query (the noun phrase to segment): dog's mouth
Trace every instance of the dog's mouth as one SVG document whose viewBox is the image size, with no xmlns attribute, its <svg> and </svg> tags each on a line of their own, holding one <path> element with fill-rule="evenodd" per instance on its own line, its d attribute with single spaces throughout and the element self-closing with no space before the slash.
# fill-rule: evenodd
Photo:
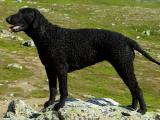
<svg viewBox="0 0 160 120">
<path fill-rule="evenodd" d="M 19 25 L 12 25 L 9 27 L 9 31 L 14 32 L 18 32 L 22 30 L 23 28 L 23 26 Z"/>
</svg>

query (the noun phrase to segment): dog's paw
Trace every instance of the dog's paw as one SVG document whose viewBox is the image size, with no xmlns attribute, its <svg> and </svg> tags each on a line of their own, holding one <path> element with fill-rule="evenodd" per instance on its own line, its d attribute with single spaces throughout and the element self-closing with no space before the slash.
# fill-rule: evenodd
<svg viewBox="0 0 160 120">
<path fill-rule="evenodd" d="M 56 104 L 55 105 L 53 109 L 56 111 L 57 111 L 65 105 L 65 102 L 60 102 Z"/>
<path fill-rule="evenodd" d="M 57 111 L 62 107 L 61 103 L 57 103 L 56 105 L 55 103 L 54 110 Z"/>
<path fill-rule="evenodd" d="M 140 109 L 136 111 L 140 113 L 143 115 L 147 112 L 147 109 Z"/>
<path fill-rule="evenodd" d="M 129 105 L 126 107 L 131 110 L 136 110 L 137 108 L 137 106 Z"/>
<path fill-rule="evenodd" d="M 44 108 L 46 108 L 54 103 L 54 101 L 51 101 L 49 100 L 44 103 Z"/>
</svg>

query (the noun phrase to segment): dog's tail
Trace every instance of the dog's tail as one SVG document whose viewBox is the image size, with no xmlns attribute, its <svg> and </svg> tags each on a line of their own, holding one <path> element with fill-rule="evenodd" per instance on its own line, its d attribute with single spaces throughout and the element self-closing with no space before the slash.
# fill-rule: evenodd
<svg viewBox="0 0 160 120">
<path fill-rule="evenodd" d="M 151 61 L 159 65 L 160 65 L 160 62 L 159 62 L 153 58 L 139 46 L 138 43 L 130 39 L 128 41 L 129 46 L 141 53 L 141 54 L 147 58 Z"/>
</svg>

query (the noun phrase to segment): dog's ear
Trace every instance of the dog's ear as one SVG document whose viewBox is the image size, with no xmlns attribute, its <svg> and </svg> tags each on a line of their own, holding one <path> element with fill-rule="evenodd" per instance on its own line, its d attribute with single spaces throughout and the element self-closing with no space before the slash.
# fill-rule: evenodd
<svg viewBox="0 0 160 120">
<path fill-rule="evenodd" d="M 37 9 L 36 11 L 35 9 L 34 14 L 33 27 L 33 28 L 37 28 L 39 24 L 40 20 L 40 13 Z"/>
</svg>

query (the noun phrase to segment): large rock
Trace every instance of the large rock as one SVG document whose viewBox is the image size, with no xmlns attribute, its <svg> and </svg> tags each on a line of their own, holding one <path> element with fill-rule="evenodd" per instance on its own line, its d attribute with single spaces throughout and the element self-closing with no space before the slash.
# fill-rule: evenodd
<svg viewBox="0 0 160 120">
<path fill-rule="evenodd" d="M 76 99 L 69 99 L 66 101 L 66 105 L 62 108 L 61 108 L 59 112 L 53 111 L 53 109 L 54 105 L 49 106 L 49 107 L 38 112 L 39 111 L 36 111 L 29 106 L 24 103 L 23 101 L 19 100 L 15 100 L 13 101 L 9 104 L 8 109 L 3 119 L 2 117 L 0 120 L 160 120 L 160 113 L 156 112 L 148 112 L 144 115 L 142 115 L 134 111 L 127 109 L 126 108 L 119 105 L 120 104 L 111 99 L 105 98 L 98 99 L 94 98 L 87 101 L 84 101 Z"/>
</svg>

